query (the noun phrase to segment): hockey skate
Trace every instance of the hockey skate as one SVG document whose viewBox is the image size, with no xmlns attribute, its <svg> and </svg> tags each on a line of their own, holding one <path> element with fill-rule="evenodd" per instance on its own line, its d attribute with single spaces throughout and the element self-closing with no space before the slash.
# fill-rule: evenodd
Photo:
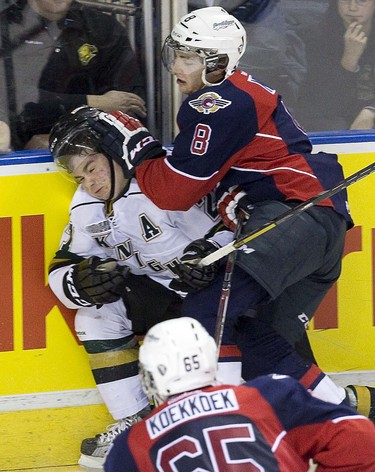
<svg viewBox="0 0 375 472">
<path fill-rule="evenodd" d="M 82 441 L 81 448 L 81 455 L 77 465 L 89 468 L 103 470 L 104 463 L 106 454 L 110 446 L 114 440 L 121 432 L 126 430 L 143 419 L 144 416 L 141 416 L 141 412 L 134 415 L 124 418 L 113 424 L 107 426 L 107 431 L 97 435 L 91 438 L 87 438 Z"/>
<path fill-rule="evenodd" d="M 347 394 L 347 398 L 349 405 L 353 408 L 360 414 L 369 418 L 373 422 L 375 423 L 375 387 L 368 386 L 348 385 L 345 389 Z"/>
</svg>

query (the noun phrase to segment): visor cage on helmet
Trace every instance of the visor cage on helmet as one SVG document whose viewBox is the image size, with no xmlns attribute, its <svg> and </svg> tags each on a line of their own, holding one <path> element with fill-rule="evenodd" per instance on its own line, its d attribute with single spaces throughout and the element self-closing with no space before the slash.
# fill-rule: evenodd
<svg viewBox="0 0 375 472">
<path fill-rule="evenodd" d="M 225 69 L 228 62 L 227 54 L 219 54 L 217 49 L 200 48 L 183 44 L 172 38 L 171 34 L 165 40 L 162 51 L 162 61 L 165 68 L 172 74 L 172 68 L 176 58 L 176 52 L 180 52 L 196 54 L 202 61 L 202 65 L 205 64 L 207 74 L 220 68 Z"/>
<path fill-rule="evenodd" d="M 98 134 L 89 127 L 87 122 L 83 122 L 65 136 L 51 144 L 51 151 L 57 167 L 71 175 L 79 164 L 79 163 L 90 155 L 97 154 L 102 152 L 99 144 L 100 140 Z"/>
<path fill-rule="evenodd" d="M 139 373 L 141 380 L 143 388 L 149 400 L 154 402 L 156 406 L 160 405 L 167 399 L 167 395 L 160 395 L 157 388 L 152 372 L 148 370 L 142 363 L 139 363 Z"/>
</svg>

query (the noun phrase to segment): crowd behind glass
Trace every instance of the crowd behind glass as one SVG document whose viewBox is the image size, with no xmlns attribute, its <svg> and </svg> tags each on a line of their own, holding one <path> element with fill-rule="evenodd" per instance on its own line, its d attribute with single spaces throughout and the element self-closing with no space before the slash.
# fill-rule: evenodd
<svg viewBox="0 0 375 472">
<path fill-rule="evenodd" d="M 42 149 L 47 147 L 49 129 L 61 114 L 85 103 L 109 111 L 120 109 L 148 123 L 144 63 L 147 54 L 137 33 L 142 13 L 141 1 L 132 14 L 132 35 L 129 34 L 129 15 L 102 10 L 98 12 L 73 0 L 3 0 L 0 5 L 1 17 L 0 82 L 0 152 L 29 149 Z M 285 104 L 302 127 L 308 132 L 373 128 L 375 113 L 375 42 L 372 22 L 375 9 L 375 0 L 226 0 L 214 3 L 224 7 L 241 21 L 247 31 L 247 47 L 239 67 L 267 86 L 276 89 L 282 96 Z M 190 11 L 213 3 L 202 0 L 189 0 Z"/>
</svg>

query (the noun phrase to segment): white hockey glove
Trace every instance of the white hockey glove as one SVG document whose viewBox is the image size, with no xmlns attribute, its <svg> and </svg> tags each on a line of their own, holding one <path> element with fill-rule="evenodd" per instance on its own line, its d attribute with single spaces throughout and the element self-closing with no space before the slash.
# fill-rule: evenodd
<svg viewBox="0 0 375 472">
<path fill-rule="evenodd" d="M 100 305 L 116 301 L 120 298 L 126 283 L 125 280 L 130 270 L 129 267 L 119 266 L 115 260 L 111 259 L 103 260 L 96 256 L 92 256 L 71 267 L 63 279 L 63 287 L 65 295 L 74 303 L 81 306 L 89 306 Z"/>
<path fill-rule="evenodd" d="M 217 261 L 212 264 L 207 266 L 199 267 L 197 264 L 199 260 L 217 250 L 220 246 L 213 241 L 202 238 L 192 242 L 184 249 L 184 253 L 180 260 L 182 262 L 175 267 L 175 271 L 179 278 L 171 281 L 169 285 L 171 289 L 186 292 L 195 292 L 204 288 L 211 284 L 216 277 L 220 266 L 220 261 Z"/>
<path fill-rule="evenodd" d="M 150 134 L 148 130 L 139 120 L 119 111 L 111 113 L 100 112 L 97 117 L 89 120 L 90 125 L 100 136 L 100 147 L 105 154 L 120 164 L 126 178 L 131 178 L 135 172 L 135 167 L 141 164 L 144 160 L 161 156 L 166 154 L 159 141 Z"/>
<path fill-rule="evenodd" d="M 239 210 L 243 212 L 247 221 L 251 213 L 253 206 L 247 194 L 242 190 L 240 186 L 232 186 L 222 195 L 217 204 L 218 212 L 225 226 L 235 233 L 238 222 L 238 216 Z"/>
</svg>

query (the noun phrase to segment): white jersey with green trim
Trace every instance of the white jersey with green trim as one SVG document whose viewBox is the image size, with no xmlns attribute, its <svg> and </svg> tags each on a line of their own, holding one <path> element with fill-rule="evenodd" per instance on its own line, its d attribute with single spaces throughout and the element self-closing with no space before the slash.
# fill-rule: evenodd
<svg viewBox="0 0 375 472">
<path fill-rule="evenodd" d="M 203 237 L 218 221 L 215 202 L 210 194 L 186 211 L 177 211 L 161 210 L 147 197 L 142 193 L 135 179 L 132 179 L 127 190 L 113 205 L 109 214 L 105 202 L 89 195 L 79 186 L 75 193 L 70 206 L 70 220 L 64 231 L 59 248 L 52 263 L 49 278 L 50 287 L 62 302 L 70 308 L 78 308 L 64 296 L 62 279 L 73 263 L 78 261 L 77 256 L 84 257 L 97 256 L 103 259 L 112 258 L 129 267 L 134 274 L 147 275 L 167 287 L 174 275 L 173 268 L 179 261 L 184 249 L 191 241 Z"/>
</svg>

